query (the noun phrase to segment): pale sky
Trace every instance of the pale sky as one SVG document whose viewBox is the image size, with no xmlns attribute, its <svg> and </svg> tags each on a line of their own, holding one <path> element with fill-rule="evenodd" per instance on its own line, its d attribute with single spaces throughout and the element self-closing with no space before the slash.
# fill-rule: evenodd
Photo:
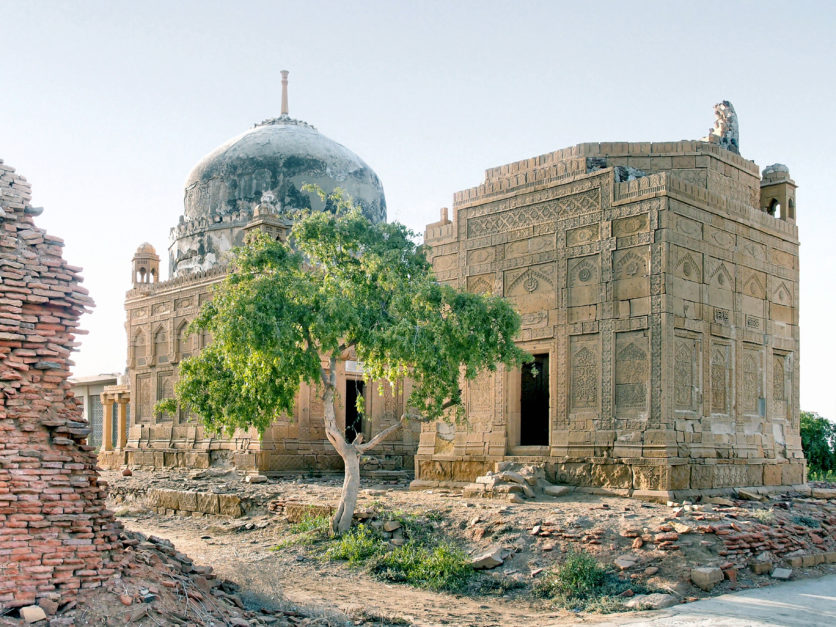
<svg viewBox="0 0 836 627">
<path fill-rule="evenodd" d="M 168 233 L 182 211 L 183 181 L 203 155 L 260 120 L 280 113 L 280 69 L 290 69 L 290 112 L 360 155 L 381 177 L 390 215 L 419 232 L 452 202 L 452 193 L 481 183 L 485 169 L 586 141 L 671 141 L 703 137 L 713 122 L 713 104 L 728 98 L 739 113 L 741 154 L 761 166 L 784 162 L 798 184 L 797 209 L 801 243 L 801 407 L 835 418 L 836 212 L 832 209 L 836 87 L 836 4 L 827 2 L 552 2 L 446 1 L 261 2 L 249 1 L 39 2 L 0 0 L 0 157 L 34 184 L 34 205 L 46 208 L 37 224 L 66 240 L 65 258 L 84 269 L 85 284 L 98 305 L 82 322 L 89 331 L 75 357 L 77 376 L 124 370 L 126 354 L 123 299 L 130 286 L 132 252 L 144 241 L 151 242 L 167 263 Z"/>
</svg>

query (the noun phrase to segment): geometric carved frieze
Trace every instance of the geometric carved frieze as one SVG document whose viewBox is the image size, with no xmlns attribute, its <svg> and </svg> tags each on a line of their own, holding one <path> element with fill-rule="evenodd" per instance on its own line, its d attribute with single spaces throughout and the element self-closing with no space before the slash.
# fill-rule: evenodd
<svg viewBox="0 0 836 627">
<path fill-rule="evenodd" d="M 600 210 L 600 193 L 598 188 L 570 195 L 537 204 L 520 207 L 486 215 L 467 218 L 467 237 L 475 237 L 494 234 L 547 222 L 552 222 L 557 219 Z"/>
<path fill-rule="evenodd" d="M 615 237 L 625 237 L 643 231 L 649 230 L 649 213 L 641 214 L 613 220 L 612 225 L 612 235 Z"/>
<path fill-rule="evenodd" d="M 641 411 L 647 409 L 649 376 L 650 370 L 648 340 L 647 330 L 616 333 L 615 362 L 615 397 L 616 411 L 620 413 L 626 411 Z"/>
</svg>

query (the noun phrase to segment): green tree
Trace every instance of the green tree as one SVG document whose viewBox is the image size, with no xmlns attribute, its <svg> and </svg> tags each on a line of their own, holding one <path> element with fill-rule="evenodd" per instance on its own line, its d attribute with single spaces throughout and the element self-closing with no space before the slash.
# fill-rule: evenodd
<svg viewBox="0 0 836 627">
<path fill-rule="evenodd" d="M 814 412 L 802 411 L 800 415 L 800 430 L 803 450 L 808 463 L 808 467 L 811 472 L 821 472 L 836 471 L 836 425 L 824 417 Z"/>
<path fill-rule="evenodd" d="M 519 315 L 501 298 L 465 293 L 437 282 L 422 250 L 413 242 L 414 234 L 398 223 L 372 224 L 337 192 L 326 199 L 335 210 L 305 214 L 294 223 L 287 242 L 275 241 L 262 234 L 235 252 L 232 270 L 192 325 L 192 329 L 210 331 L 214 341 L 198 355 L 182 362 L 176 392 L 177 401 L 199 413 L 207 427 L 215 431 L 255 427 L 262 433 L 279 415 L 292 415 L 295 398 L 302 382 L 319 386 L 322 395 L 326 436 L 344 461 L 345 477 L 341 497 L 331 524 L 332 531 L 339 534 L 350 528 L 359 489 L 359 458 L 410 420 L 463 419 L 460 378 L 473 379 L 482 369 L 495 370 L 498 364 L 516 367 L 529 357 L 513 341 L 520 328 Z M 336 362 L 353 352 L 363 364 L 367 380 L 386 380 L 398 388 L 408 377 L 413 385 L 401 421 L 364 442 L 361 435 L 350 443 L 335 422 Z M 160 404 L 160 409 L 171 410 L 177 404 L 173 399 Z"/>
</svg>

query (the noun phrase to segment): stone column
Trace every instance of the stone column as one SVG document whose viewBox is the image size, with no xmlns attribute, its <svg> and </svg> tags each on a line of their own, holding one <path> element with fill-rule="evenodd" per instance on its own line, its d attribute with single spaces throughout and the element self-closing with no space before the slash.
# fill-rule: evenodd
<svg viewBox="0 0 836 627">
<path fill-rule="evenodd" d="M 127 409 L 128 399 L 119 396 L 118 401 L 117 435 L 117 447 L 120 451 L 125 448 L 127 440 Z"/>
<path fill-rule="evenodd" d="M 111 451 L 113 448 L 112 444 L 113 424 L 113 418 L 112 401 L 109 395 L 102 394 L 101 397 L 104 412 L 102 434 L 102 451 Z"/>
</svg>

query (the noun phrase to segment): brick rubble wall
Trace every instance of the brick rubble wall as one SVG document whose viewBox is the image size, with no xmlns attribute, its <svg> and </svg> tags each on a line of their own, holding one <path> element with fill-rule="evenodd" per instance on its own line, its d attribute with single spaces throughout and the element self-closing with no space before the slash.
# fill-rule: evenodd
<svg viewBox="0 0 836 627">
<path fill-rule="evenodd" d="M 68 383 L 71 352 L 81 314 L 94 303 L 80 285 L 79 269 L 62 260 L 62 241 L 34 225 L 30 185 L 0 159 L 0 606 L 13 607 L 29 604 L 41 598 L 60 595 L 65 601 L 81 588 L 97 587 L 114 572 L 111 554 L 122 548 L 118 538 L 121 527 L 105 507 L 106 485 L 98 480 L 95 453 L 85 442 L 89 430 Z"/>
</svg>

